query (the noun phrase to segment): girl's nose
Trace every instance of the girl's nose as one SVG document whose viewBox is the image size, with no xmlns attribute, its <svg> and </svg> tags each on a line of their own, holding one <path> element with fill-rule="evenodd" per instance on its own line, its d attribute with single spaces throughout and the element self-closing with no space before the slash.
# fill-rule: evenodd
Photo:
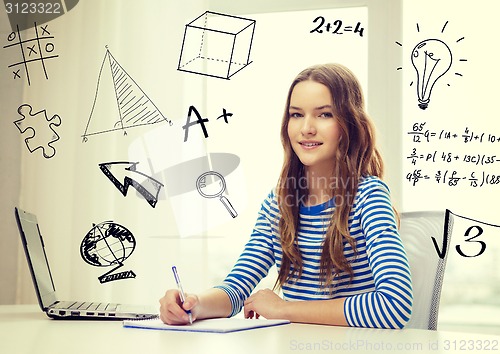
<svg viewBox="0 0 500 354">
<path fill-rule="evenodd" d="M 305 136 L 310 135 L 314 135 L 316 134 L 316 130 L 313 117 L 307 116 L 305 118 L 304 116 L 303 123 L 301 129 L 301 134 Z"/>
</svg>

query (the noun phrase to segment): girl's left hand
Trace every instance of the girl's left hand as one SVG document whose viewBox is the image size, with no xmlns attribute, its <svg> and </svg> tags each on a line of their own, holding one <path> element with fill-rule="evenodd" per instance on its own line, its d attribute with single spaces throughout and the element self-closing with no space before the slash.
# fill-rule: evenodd
<svg viewBox="0 0 500 354">
<path fill-rule="evenodd" d="M 257 320 L 261 315 L 267 319 L 284 319 L 284 309 L 286 302 L 270 289 L 264 289 L 258 291 L 254 294 L 247 298 L 244 304 L 244 312 L 245 318 L 251 318 L 255 317 Z"/>
</svg>

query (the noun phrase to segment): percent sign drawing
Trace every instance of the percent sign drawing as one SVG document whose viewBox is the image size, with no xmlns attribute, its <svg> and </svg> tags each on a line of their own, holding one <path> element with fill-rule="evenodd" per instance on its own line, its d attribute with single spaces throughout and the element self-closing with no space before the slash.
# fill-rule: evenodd
<svg viewBox="0 0 500 354">
<path fill-rule="evenodd" d="M 20 50 L 21 60 L 10 65 L 7 67 L 16 69 L 13 72 L 13 79 L 21 79 L 21 71 L 24 66 L 24 69 L 28 85 L 31 85 L 30 70 L 30 64 L 39 63 L 43 71 L 45 78 L 49 79 L 47 72 L 45 61 L 51 59 L 58 57 L 58 55 L 53 53 L 55 48 L 54 44 L 50 40 L 54 38 L 48 30 L 48 25 L 38 27 L 35 21 L 34 26 L 35 35 L 33 38 L 23 39 L 18 25 L 16 27 L 16 31 L 11 32 L 7 37 L 9 43 L 2 48 L 9 48 L 17 46 Z"/>
</svg>

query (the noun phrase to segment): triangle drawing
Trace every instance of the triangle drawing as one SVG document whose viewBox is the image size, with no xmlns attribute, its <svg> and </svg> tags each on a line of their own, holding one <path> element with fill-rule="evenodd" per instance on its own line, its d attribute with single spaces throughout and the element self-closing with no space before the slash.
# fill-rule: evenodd
<svg viewBox="0 0 500 354">
<path fill-rule="evenodd" d="M 94 100 L 88 121 L 83 136 L 83 141 L 86 142 L 89 136 L 115 131 L 122 130 L 126 136 L 126 129 L 158 123 L 167 122 L 172 126 L 173 122 L 165 117 L 147 95 L 135 81 L 125 70 L 112 55 L 108 49 L 107 50 L 100 68 Z M 110 66 L 105 66 L 106 58 Z M 110 102 L 115 102 L 116 104 L 110 106 Z"/>
</svg>

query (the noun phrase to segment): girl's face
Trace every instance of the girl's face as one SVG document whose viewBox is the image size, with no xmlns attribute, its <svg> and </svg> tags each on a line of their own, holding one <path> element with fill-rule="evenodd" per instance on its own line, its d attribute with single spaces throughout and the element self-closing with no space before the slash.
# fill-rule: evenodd
<svg viewBox="0 0 500 354">
<path fill-rule="evenodd" d="M 325 85 L 311 80 L 307 80 L 298 83 L 294 88 L 290 97 L 289 118 L 287 130 L 292 148 L 304 166 L 308 169 L 318 174 L 329 175 L 333 172 L 333 168 L 335 160 L 335 154 L 340 138 L 340 127 L 337 119 L 333 113 L 333 104 L 330 91 Z"/>
</svg>

